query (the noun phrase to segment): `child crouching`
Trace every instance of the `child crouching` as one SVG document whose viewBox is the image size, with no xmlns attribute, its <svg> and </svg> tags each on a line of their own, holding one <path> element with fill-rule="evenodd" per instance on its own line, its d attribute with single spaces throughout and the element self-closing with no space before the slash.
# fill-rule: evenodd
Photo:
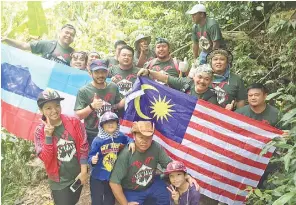
<svg viewBox="0 0 296 205">
<path fill-rule="evenodd" d="M 183 163 L 178 161 L 171 161 L 167 166 L 165 173 L 168 177 L 169 181 L 171 185 L 166 188 L 170 191 L 171 195 L 171 202 L 169 202 L 173 205 L 199 205 L 200 193 L 196 190 L 195 186 L 190 186 L 189 182 L 186 180 L 187 170 Z"/>
<path fill-rule="evenodd" d="M 115 113 L 111 112 L 106 112 L 101 116 L 100 120 L 98 136 L 94 139 L 91 146 L 91 150 L 89 154 L 88 161 L 92 168 L 91 170 L 90 185 L 92 205 L 111 205 L 115 204 L 115 199 L 111 189 L 109 185 L 109 179 L 119 151 L 122 145 L 129 144 L 129 148 L 133 153 L 136 147 L 132 139 L 119 132 L 119 118 Z"/>
</svg>

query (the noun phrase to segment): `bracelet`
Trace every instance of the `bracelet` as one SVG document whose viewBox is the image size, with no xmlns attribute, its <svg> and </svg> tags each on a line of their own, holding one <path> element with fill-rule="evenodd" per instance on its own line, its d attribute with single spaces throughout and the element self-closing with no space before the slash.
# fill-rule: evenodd
<svg viewBox="0 0 296 205">
<path fill-rule="evenodd" d="M 90 103 L 89 106 L 91 109 L 92 110 L 94 111 L 95 110 Z"/>
</svg>

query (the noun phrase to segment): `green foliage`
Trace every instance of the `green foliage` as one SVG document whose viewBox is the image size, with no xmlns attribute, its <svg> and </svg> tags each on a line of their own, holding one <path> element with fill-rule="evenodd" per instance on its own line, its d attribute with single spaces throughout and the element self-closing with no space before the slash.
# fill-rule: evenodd
<svg viewBox="0 0 296 205">
<path fill-rule="evenodd" d="M 1 132 L 2 133 L 1 140 L 1 200 L 3 204 L 14 204 L 16 199 L 24 194 L 23 189 L 28 186 L 34 184 L 38 184 L 45 176 L 44 170 L 38 167 L 33 170 L 26 163 L 31 159 L 34 152 L 34 148 L 32 142 L 30 141 L 20 139 L 13 136 L 4 129 L 2 129 Z"/>
<path fill-rule="evenodd" d="M 48 29 L 47 29 L 45 16 L 44 11 L 42 7 L 41 2 L 35 1 L 37 2 L 27 2 L 28 8 L 27 12 L 28 18 L 28 26 L 30 35 L 37 36 L 42 36 L 42 34 L 47 33 L 48 33 Z"/>
<path fill-rule="evenodd" d="M 289 130 L 289 138 L 280 138 L 273 141 L 266 147 L 265 152 L 272 146 L 278 147 L 271 161 L 275 168 L 261 190 L 249 188 L 250 192 L 248 204 L 257 205 L 287 204 L 292 205 L 296 204 L 295 188 L 296 182 L 296 150 L 295 146 L 296 138 L 296 85 L 296 66 L 295 61 L 296 55 L 295 51 L 296 45 L 296 22 L 289 19 L 292 11 L 287 11 L 286 2 L 262 2 L 208 1 L 204 3 L 208 10 L 207 15 L 218 20 L 225 38 L 228 33 L 234 32 L 234 36 L 227 39 L 228 46 L 234 57 L 232 71 L 241 75 L 247 86 L 255 82 L 263 82 L 270 91 L 268 98 L 269 102 L 279 108 L 282 114 L 281 125 Z M 127 41 L 132 46 L 137 35 L 141 33 L 152 36 L 151 48 L 153 48 L 156 37 L 166 37 L 171 43 L 171 51 L 179 60 L 188 57 L 188 61 L 192 61 L 191 36 L 192 23 L 191 16 L 184 13 L 197 2 L 162 1 L 164 2 L 146 1 L 139 2 L 111 1 L 104 2 L 86 1 L 63 1 L 54 3 L 52 7 L 44 10 L 49 34 L 43 34 L 42 39 L 55 39 L 57 32 L 64 23 L 72 23 L 78 31 L 73 46 L 76 50 L 88 51 L 93 50 L 100 51 L 103 55 L 111 55 L 114 50 L 114 42 L 119 39 Z M 26 2 L 4 2 L 1 6 L 2 16 L 1 35 L 24 41 L 30 41 Z M 20 183 L 9 178 L 9 174 L 1 174 L 4 176 L 6 193 L 2 192 L 2 198 L 8 199 L 13 190 L 17 193 Z M 5 146 L 7 150 L 15 150 L 15 145 L 6 141 Z M 12 170 L 7 162 L 5 166 L 7 170 Z M 12 171 L 6 171 L 6 173 L 12 173 Z M 7 183 L 8 178 L 11 183 Z"/>
</svg>

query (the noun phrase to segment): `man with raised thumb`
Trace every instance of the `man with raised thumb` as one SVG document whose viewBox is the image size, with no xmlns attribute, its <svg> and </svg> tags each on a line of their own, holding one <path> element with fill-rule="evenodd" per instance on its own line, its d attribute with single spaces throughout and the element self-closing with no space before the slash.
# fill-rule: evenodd
<svg viewBox="0 0 296 205">
<path fill-rule="evenodd" d="M 106 61 L 100 59 L 98 60 L 94 60 L 90 65 L 90 74 L 93 80 L 88 84 L 79 89 L 77 94 L 76 101 L 74 109 L 76 114 L 80 119 L 84 119 L 85 129 L 86 127 L 87 138 L 90 146 L 92 143 L 93 139 L 97 136 L 98 132 L 99 118 L 103 113 L 112 109 L 123 109 L 123 107 L 118 103 L 122 100 L 119 91 L 118 87 L 115 83 L 111 82 L 106 82 L 108 71 Z"/>
</svg>

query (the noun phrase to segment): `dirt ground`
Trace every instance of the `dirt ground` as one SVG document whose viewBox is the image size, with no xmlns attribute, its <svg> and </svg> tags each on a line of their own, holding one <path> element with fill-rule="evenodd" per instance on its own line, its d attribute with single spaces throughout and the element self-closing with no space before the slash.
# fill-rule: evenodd
<svg viewBox="0 0 296 205">
<path fill-rule="evenodd" d="M 20 199 L 15 202 L 15 205 L 54 205 L 53 201 L 51 197 L 51 193 L 49 187 L 48 180 L 44 179 L 36 186 L 32 186 L 25 189 L 25 195 Z M 90 191 L 89 183 L 89 179 L 88 178 L 87 183 L 87 184 L 83 187 L 79 202 L 77 205 L 89 205 L 91 204 Z M 33 168 L 39 166 L 37 167 L 42 167 L 44 168 L 43 162 L 37 158 L 35 158 L 27 164 Z M 44 171 L 45 173 L 45 168 Z"/>
<path fill-rule="evenodd" d="M 51 200 L 51 195 L 49 187 L 48 182 L 47 180 L 42 180 L 39 185 L 34 187 L 30 187 L 26 189 L 26 193 L 24 197 L 20 200 L 16 201 L 15 205 L 52 205 L 54 204 L 52 198 Z M 91 204 L 90 193 L 89 184 L 89 180 L 88 183 L 83 187 L 79 202 L 77 205 L 89 205 Z"/>
</svg>

